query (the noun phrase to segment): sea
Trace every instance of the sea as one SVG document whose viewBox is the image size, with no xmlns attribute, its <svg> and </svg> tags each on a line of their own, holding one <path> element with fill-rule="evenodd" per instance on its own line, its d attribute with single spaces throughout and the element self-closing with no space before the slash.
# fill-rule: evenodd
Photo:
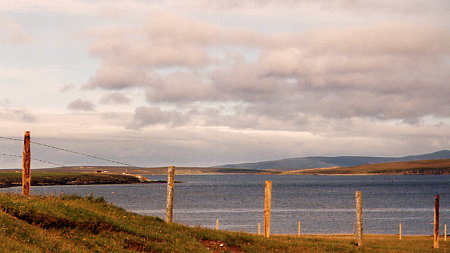
<svg viewBox="0 0 450 253">
<path fill-rule="evenodd" d="M 302 234 L 354 234 L 355 214 L 355 191 L 362 191 L 364 232 L 375 234 L 398 234 L 398 227 L 401 222 L 404 235 L 433 235 L 435 195 L 440 195 L 440 227 L 442 232 L 444 224 L 450 224 L 450 175 L 357 175 L 345 176 L 335 175 L 331 176 L 317 175 L 265 175 L 234 174 L 230 175 L 175 175 L 174 205 L 173 216 L 174 222 L 194 226 L 214 228 L 218 219 L 220 229 L 224 230 L 256 233 L 259 222 L 263 227 L 264 195 L 265 181 L 272 181 L 271 234 L 297 234 L 299 220 Z M 107 201 L 115 204 L 129 211 L 144 215 L 157 216 L 165 219 L 165 211 L 167 186 L 163 182 L 153 184 L 62 186 L 43 186 L 31 188 L 31 194 L 50 195 L 69 194 L 103 196 Z M 0 190 L 19 193 L 22 189 L 15 187 Z M 165 180 L 166 176 L 152 176 L 145 177 L 155 180 Z"/>
</svg>

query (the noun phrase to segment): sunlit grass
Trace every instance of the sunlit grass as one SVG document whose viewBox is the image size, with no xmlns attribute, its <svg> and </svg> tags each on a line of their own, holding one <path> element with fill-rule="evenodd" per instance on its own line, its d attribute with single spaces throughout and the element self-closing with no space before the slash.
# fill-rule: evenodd
<svg viewBox="0 0 450 253">
<path fill-rule="evenodd" d="M 253 234 L 218 231 L 198 227 L 194 228 L 178 224 L 169 224 L 156 217 L 144 216 L 132 213 L 108 203 L 104 199 L 91 196 L 81 197 L 73 195 L 49 196 L 36 196 L 24 197 L 19 195 L 2 193 L 0 197 L 0 252 L 445 252 L 448 248 L 448 242 L 441 242 L 441 250 L 432 250 L 432 236 L 404 236 L 401 242 L 395 235 L 366 235 L 364 248 L 358 249 L 352 236 L 331 235 L 273 236 L 268 239 Z"/>
</svg>

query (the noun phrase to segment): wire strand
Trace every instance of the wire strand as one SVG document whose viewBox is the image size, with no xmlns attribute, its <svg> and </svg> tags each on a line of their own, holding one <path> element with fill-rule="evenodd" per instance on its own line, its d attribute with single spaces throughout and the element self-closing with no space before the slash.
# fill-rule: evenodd
<svg viewBox="0 0 450 253">
<path fill-rule="evenodd" d="M 30 143 L 41 146 L 57 150 L 66 152 L 83 156 L 109 162 L 134 168 L 142 168 L 140 167 L 125 163 L 114 160 L 101 157 L 84 153 L 63 148 L 47 144 L 31 141 L 30 142 Z M 0 139 L 12 140 L 17 141 L 22 141 L 22 140 L 17 138 L 7 137 L 0 136 Z"/>
<path fill-rule="evenodd" d="M 31 160 L 37 161 L 49 164 L 58 166 L 63 167 L 67 167 L 67 166 L 60 164 L 56 163 L 43 160 L 35 158 L 31 158 Z M 23 157 L 19 155 L 9 154 L 2 153 L 0 154 L 1 156 L 5 156 L 21 158 Z"/>
</svg>

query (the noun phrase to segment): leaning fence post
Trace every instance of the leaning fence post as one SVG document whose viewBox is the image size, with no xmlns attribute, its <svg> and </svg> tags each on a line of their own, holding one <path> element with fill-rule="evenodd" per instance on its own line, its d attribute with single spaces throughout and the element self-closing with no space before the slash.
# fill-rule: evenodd
<svg viewBox="0 0 450 253">
<path fill-rule="evenodd" d="M 435 200 L 434 219 L 434 239 L 433 248 L 439 248 L 439 200 L 440 196 L 439 195 L 435 195 Z"/>
<path fill-rule="evenodd" d="M 270 235 L 270 226 L 271 206 L 272 186 L 272 181 L 265 181 L 265 192 L 264 211 L 264 237 L 269 237 Z"/>
<path fill-rule="evenodd" d="M 30 131 L 26 131 L 24 134 L 24 141 L 22 165 L 22 195 L 26 195 L 26 196 L 30 195 L 31 175 L 30 167 L 31 163 L 31 159 L 30 138 Z"/>
<path fill-rule="evenodd" d="M 356 191 L 355 195 L 356 199 L 356 214 L 357 234 L 357 243 L 358 247 L 364 246 L 363 245 L 363 227 L 362 208 L 362 192 L 360 191 Z"/>
<path fill-rule="evenodd" d="M 172 223 L 173 219 L 173 206 L 174 186 L 174 181 L 175 167 L 173 166 L 169 166 L 168 169 L 167 191 L 166 210 L 166 221 L 170 223 Z"/>
</svg>

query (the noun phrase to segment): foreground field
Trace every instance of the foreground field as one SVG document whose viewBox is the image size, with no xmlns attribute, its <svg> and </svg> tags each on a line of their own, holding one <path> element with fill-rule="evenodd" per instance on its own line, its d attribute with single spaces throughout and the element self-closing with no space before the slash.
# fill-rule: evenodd
<svg viewBox="0 0 450 253">
<path fill-rule="evenodd" d="M 353 236 L 324 235 L 306 235 L 301 237 L 287 236 L 274 236 L 268 239 L 255 235 L 241 233 L 218 231 L 202 228 L 193 228 L 177 224 L 168 224 L 159 218 L 139 215 L 131 213 L 106 202 L 101 198 L 72 196 L 73 195 L 55 196 L 38 196 L 24 197 L 13 194 L 0 194 L 0 248 L 2 252 L 447 252 L 449 246 L 448 242 L 441 242 L 441 248 L 437 250 L 432 249 L 432 238 L 428 236 L 408 236 L 400 241 L 396 236 L 366 235 L 366 246 L 360 249 L 356 247 Z"/>
</svg>

